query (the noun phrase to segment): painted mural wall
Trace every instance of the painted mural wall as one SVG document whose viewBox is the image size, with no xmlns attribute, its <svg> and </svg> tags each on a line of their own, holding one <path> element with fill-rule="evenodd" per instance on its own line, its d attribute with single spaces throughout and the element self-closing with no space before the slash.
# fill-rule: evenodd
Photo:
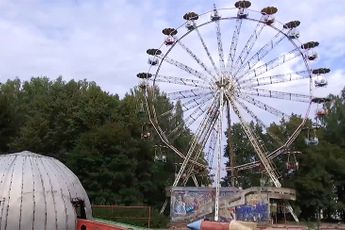
<svg viewBox="0 0 345 230">
<path fill-rule="evenodd" d="M 202 187 L 198 188 L 194 187 L 177 187 L 172 188 L 171 195 L 170 214 L 172 222 L 188 221 L 208 217 L 213 218 L 214 208 L 215 189 Z M 229 221 L 234 219 L 238 220 L 258 222 L 267 222 L 269 219 L 269 200 L 267 194 L 263 193 L 255 193 L 246 195 L 242 205 L 234 207 L 229 207 L 229 205 L 232 201 L 241 199 L 242 191 L 236 188 L 228 187 L 226 188 L 221 188 L 220 195 L 220 203 L 219 218 L 223 221 Z"/>
<path fill-rule="evenodd" d="M 256 194 L 249 194 L 245 197 L 246 201 L 246 204 L 244 205 L 239 206 L 235 208 L 236 218 L 238 220 L 244 221 L 261 222 L 266 222 L 270 219 L 269 210 L 269 200 L 267 194 L 263 193 L 260 193 Z"/>
<path fill-rule="evenodd" d="M 215 188 L 207 188 L 199 187 L 201 188 L 191 187 L 176 187 L 172 189 L 171 196 L 170 214 L 172 222 L 191 220 L 204 217 L 214 212 Z M 236 188 L 221 188 L 220 195 L 221 199 L 225 199 L 229 198 L 234 197 L 235 194 L 239 195 L 240 190 Z M 235 210 L 221 209 L 220 212 L 220 218 L 225 219 L 233 218 Z"/>
</svg>

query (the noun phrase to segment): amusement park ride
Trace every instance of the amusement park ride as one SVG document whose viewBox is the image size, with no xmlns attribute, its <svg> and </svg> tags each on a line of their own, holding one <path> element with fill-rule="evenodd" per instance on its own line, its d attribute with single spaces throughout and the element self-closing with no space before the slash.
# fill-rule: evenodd
<svg viewBox="0 0 345 230">
<path fill-rule="evenodd" d="M 163 28 L 164 39 L 160 47 L 147 49 L 149 69 L 136 75 L 141 80 L 139 86 L 142 93 L 142 103 L 148 118 L 148 123 L 144 124 L 142 138 L 147 138 L 154 132 L 158 135 L 163 145 L 183 159 L 171 188 L 185 186 L 191 178 L 196 187 L 200 186 L 196 176 L 199 168 L 215 173 L 214 221 L 219 221 L 221 180 L 226 140 L 231 141 L 231 135 L 227 140 L 225 133 L 235 121 L 240 124 L 255 152 L 257 157 L 244 164 L 236 165 L 236 151 L 230 144 L 230 166 L 225 169 L 231 172 L 231 186 L 236 186 L 236 172 L 262 166 L 273 185 L 281 189 L 280 175 L 275 164 L 275 159 L 285 153 L 288 157 L 287 170 L 298 170 L 298 164 L 296 157 L 297 151 L 290 150 L 291 145 L 301 133 L 304 128 L 308 131 L 304 142 L 308 145 L 317 145 L 319 141 L 316 135 L 316 126 L 306 127 L 310 111 L 316 108 L 316 122 L 328 113 L 322 106 L 329 99 L 315 96 L 317 89 L 327 85 L 326 75 L 331 71 L 327 68 L 311 67 L 318 57 L 315 49 L 320 43 L 315 41 L 300 42 L 299 21 L 280 22 L 275 18 L 278 8 L 271 6 L 258 11 L 250 9 L 251 1 L 237 1 L 232 8 L 218 8 L 214 5 L 213 9 L 204 13 L 188 12 L 183 17 L 184 23 L 176 28 Z M 278 122 L 283 119 L 289 119 L 289 115 L 296 111 L 300 113 L 303 108 L 304 113 L 299 124 L 292 134 L 282 139 L 275 136 L 268 129 L 270 122 Z M 277 140 L 277 148 L 269 152 L 266 145 L 249 123 L 255 121 L 272 139 Z M 193 133 L 186 152 L 174 145 L 174 141 L 185 128 Z M 166 129 L 163 123 L 165 117 L 177 115 L 178 107 L 182 108 L 184 123 L 172 124 L 174 128 Z M 158 89 L 163 91 L 172 104 L 170 108 L 162 109 L 157 98 Z M 291 206 L 287 208 L 297 222 L 298 220 Z M 216 164 L 211 163 L 215 159 Z"/>
</svg>

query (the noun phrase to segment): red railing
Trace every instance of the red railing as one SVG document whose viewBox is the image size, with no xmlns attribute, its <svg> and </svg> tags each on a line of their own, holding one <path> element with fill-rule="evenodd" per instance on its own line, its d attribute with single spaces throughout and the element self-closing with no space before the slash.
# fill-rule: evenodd
<svg viewBox="0 0 345 230">
<path fill-rule="evenodd" d="M 271 230 L 303 230 L 307 229 L 307 227 L 300 225 L 288 225 L 272 224 L 274 225 L 263 226 L 259 226 L 261 225 L 257 226 L 256 230 L 257 229 L 264 230 L 270 229 Z"/>
<path fill-rule="evenodd" d="M 82 219 L 78 219 L 77 222 L 77 230 L 129 230 L 126 228 L 116 226 L 112 226 L 104 223 L 102 223 L 95 221 Z"/>
<path fill-rule="evenodd" d="M 345 224 L 332 224 L 322 223 L 319 228 L 321 230 L 345 230 Z"/>
<path fill-rule="evenodd" d="M 126 223 L 130 223 L 134 221 L 136 222 L 140 222 L 141 224 L 145 225 L 149 228 L 151 227 L 152 215 L 152 210 L 150 206 L 133 206 L 111 205 L 92 205 L 93 216 L 96 218 L 104 219 L 109 220 L 118 221 Z"/>
</svg>

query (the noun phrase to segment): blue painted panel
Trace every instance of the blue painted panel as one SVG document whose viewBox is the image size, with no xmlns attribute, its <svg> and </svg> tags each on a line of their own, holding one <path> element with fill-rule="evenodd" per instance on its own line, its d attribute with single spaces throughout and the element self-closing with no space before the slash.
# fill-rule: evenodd
<svg viewBox="0 0 345 230">
<path fill-rule="evenodd" d="M 254 205 L 242 205 L 238 207 L 236 207 L 236 218 L 237 220 L 246 221 L 261 222 L 265 222 L 269 220 L 269 211 L 268 204 L 266 203 L 258 203 Z"/>
</svg>

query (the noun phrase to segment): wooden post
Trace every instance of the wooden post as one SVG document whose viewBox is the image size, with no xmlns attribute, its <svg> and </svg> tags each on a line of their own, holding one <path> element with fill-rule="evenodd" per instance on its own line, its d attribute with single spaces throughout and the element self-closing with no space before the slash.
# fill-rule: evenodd
<svg viewBox="0 0 345 230">
<path fill-rule="evenodd" d="M 150 228 L 151 216 L 151 206 L 148 206 L 148 228 Z"/>
<path fill-rule="evenodd" d="M 286 226 L 286 202 L 283 207 L 284 207 L 284 213 L 283 211 L 284 217 L 284 223 Z"/>
</svg>

